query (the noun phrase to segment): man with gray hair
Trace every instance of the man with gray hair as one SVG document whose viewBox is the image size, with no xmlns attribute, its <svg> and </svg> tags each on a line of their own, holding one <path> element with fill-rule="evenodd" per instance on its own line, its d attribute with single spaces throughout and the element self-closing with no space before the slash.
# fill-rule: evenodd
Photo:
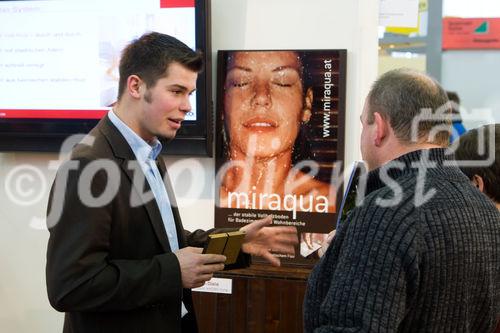
<svg viewBox="0 0 500 333">
<path fill-rule="evenodd" d="M 384 74 L 374 84 L 366 100 L 362 116 L 361 152 L 369 170 L 365 178 L 365 197 L 340 226 L 330 246 L 311 274 L 304 303 L 304 325 L 307 332 L 492 332 L 500 312 L 500 215 L 493 204 L 473 186 L 456 165 L 453 155 L 446 152 L 449 138 L 449 103 L 445 92 L 436 81 L 421 73 L 400 68 Z"/>
</svg>

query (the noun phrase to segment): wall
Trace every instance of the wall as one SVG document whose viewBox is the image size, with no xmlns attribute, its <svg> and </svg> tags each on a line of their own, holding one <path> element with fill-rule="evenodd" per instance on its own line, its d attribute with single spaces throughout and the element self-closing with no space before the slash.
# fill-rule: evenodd
<svg viewBox="0 0 500 333">
<path fill-rule="evenodd" d="M 62 319 L 61 315 L 51 310 L 46 297 L 44 271 L 46 246 L 48 234 L 34 217 L 43 217 L 48 188 L 44 185 L 53 178 L 54 172 L 47 169 L 48 161 L 57 158 L 57 154 L 35 154 L 18 153 L 14 154 L 0 154 L 0 271 L 0 332 L 56 332 L 61 330 Z M 36 201 L 31 205 L 23 206 L 12 201 L 13 197 Z M 21 179 L 15 176 L 25 172 L 33 177 Z M 37 169 L 41 174 L 32 172 Z M 19 181 L 20 189 L 15 185 Z M 38 194 L 43 196 L 37 200 Z"/>
<path fill-rule="evenodd" d="M 441 82 L 445 89 L 457 92 L 461 100 L 461 105 L 466 109 L 461 112 L 464 124 L 468 129 L 473 128 L 490 123 L 500 123 L 500 97 L 499 93 L 500 81 L 500 50 L 466 50 L 462 51 L 445 51 L 442 55 L 442 71 Z"/>
<path fill-rule="evenodd" d="M 496 1 L 486 0 L 477 0 L 473 1 L 467 0 L 443 0 L 443 16 L 470 17 L 500 17 L 500 2 Z"/>
<path fill-rule="evenodd" d="M 364 98 L 377 72 L 377 2 L 370 0 L 313 0 L 212 0 L 212 43 L 214 64 L 216 49 L 269 49 L 292 48 L 344 48 L 348 49 L 346 144 L 346 164 L 360 158 L 359 148 L 359 120 Z M 0 157 L 0 267 L 0 331 L 12 333 L 29 332 L 61 332 L 63 315 L 50 308 L 46 297 L 44 273 L 46 244 L 49 233 L 42 228 L 48 188 L 56 172 L 48 166 L 59 157 L 55 154 L 15 153 L 2 153 Z M 213 225 L 213 194 L 214 160 L 209 158 L 176 158 L 168 157 L 167 161 L 177 194 L 185 229 L 208 228 Z M 13 190 L 24 197 L 34 199 L 33 204 L 22 206 L 12 201 Z M 31 172 L 31 177 L 18 178 L 20 171 Z"/>
<path fill-rule="evenodd" d="M 462 104 L 466 110 L 463 116 L 466 128 L 472 128 L 489 123 L 500 123 L 500 98 L 498 94 L 500 83 L 500 50 L 458 50 L 456 51 L 444 51 L 442 55 L 442 73 L 441 80 L 444 87 L 448 90 L 456 91 L 460 97 Z M 488 0 L 476 0 L 472 2 L 468 0 L 443 0 L 443 16 L 468 17 L 476 17 L 480 18 L 487 17 L 500 17 L 500 2 Z"/>
<path fill-rule="evenodd" d="M 381 75 L 391 70 L 399 68 L 410 68 L 418 71 L 425 72 L 426 70 L 426 55 L 414 53 L 409 57 L 395 57 L 392 55 L 379 54 L 378 75 Z"/>
</svg>

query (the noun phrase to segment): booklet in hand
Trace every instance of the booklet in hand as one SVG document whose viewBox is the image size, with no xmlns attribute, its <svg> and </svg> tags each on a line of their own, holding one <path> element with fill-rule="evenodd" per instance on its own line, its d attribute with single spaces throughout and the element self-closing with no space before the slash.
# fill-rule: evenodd
<svg viewBox="0 0 500 333">
<path fill-rule="evenodd" d="M 225 264 L 227 265 L 234 264 L 238 257 L 245 234 L 244 232 L 240 231 L 232 231 L 234 232 L 220 233 L 210 234 L 208 237 L 209 239 L 204 248 L 203 253 L 220 254 L 226 256 Z"/>
</svg>

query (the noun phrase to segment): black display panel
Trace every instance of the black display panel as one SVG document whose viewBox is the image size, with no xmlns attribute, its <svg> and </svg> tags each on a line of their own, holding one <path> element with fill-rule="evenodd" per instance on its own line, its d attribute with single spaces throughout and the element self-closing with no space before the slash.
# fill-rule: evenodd
<svg viewBox="0 0 500 333">
<path fill-rule="evenodd" d="M 205 69 L 198 77 L 196 93 L 192 97 L 192 114 L 188 115 L 177 135 L 176 139 L 166 145 L 166 154 L 197 155 L 212 156 L 213 144 L 212 136 L 213 116 L 211 97 L 210 0 L 100 0 L 70 1 L 37 1 L 0 1 L 0 151 L 59 151 L 62 143 L 70 135 L 87 133 L 111 107 L 117 98 L 119 57 L 124 46 L 147 31 L 157 31 L 175 36 L 194 49 L 202 50 L 205 58 Z"/>
</svg>

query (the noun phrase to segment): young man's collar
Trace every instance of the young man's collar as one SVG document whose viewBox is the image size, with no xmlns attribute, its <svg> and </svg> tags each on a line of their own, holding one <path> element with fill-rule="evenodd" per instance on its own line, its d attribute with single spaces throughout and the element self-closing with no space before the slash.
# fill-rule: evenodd
<svg viewBox="0 0 500 333">
<path fill-rule="evenodd" d="M 136 156 L 137 160 L 144 162 L 150 159 L 155 161 L 162 149 L 162 145 L 157 138 L 154 138 L 153 142 L 150 144 L 145 141 L 126 124 L 119 118 L 113 110 L 108 111 L 108 116 L 110 120 L 117 128 L 124 137 Z"/>
</svg>

